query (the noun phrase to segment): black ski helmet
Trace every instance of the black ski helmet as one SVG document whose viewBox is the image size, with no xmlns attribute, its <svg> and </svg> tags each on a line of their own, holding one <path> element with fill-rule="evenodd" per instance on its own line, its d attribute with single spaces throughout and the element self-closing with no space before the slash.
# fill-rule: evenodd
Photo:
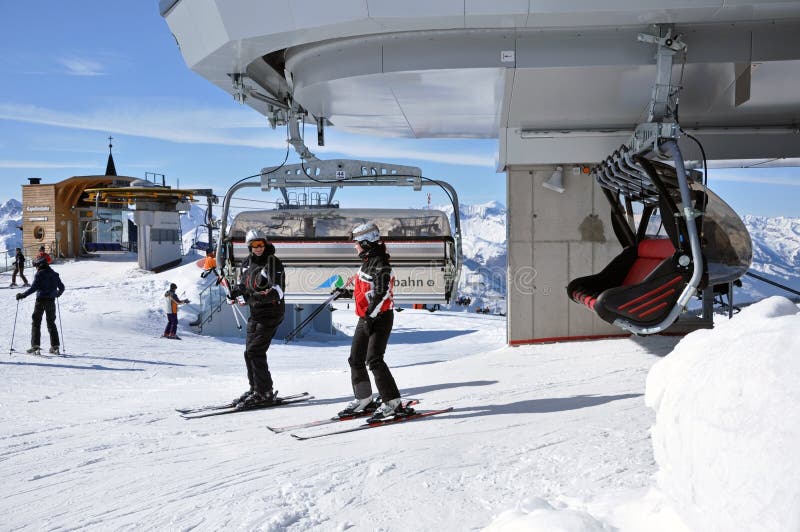
<svg viewBox="0 0 800 532">
<path fill-rule="evenodd" d="M 177 285 L 175 283 L 171 283 L 170 286 L 170 290 L 175 290 L 177 289 Z"/>
<path fill-rule="evenodd" d="M 47 266 L 48 264 L 46 257 L 42 256 L 43 257 L 39 257 L 35 258 L 32 262 L 32 265 L 37 268 L 44 266 Z"/>
</svg>

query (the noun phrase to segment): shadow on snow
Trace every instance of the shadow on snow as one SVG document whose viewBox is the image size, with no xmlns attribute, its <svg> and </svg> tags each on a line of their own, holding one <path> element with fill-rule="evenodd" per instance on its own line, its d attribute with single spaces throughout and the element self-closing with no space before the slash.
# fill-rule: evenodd
<svg viewBox="0 0 800 532">
<path fill-rule="evenodd" d="M 51 363 L 33 362 L 12 362 L 0 361 L 0 365 L 15 366 L 31 366 L 57 368 L 70 369 L 112 371 L 139 372 L 144 371 L 144 369 L 138 368 L 115 368 L 98 365 L 83 366 L 64 364 Z"/>
<path fill-rule="evenodd" d="M 614 401 L 640 397 L 644 394 L 624 394 L 608 396 L 588 395 L 580 395 L 571 397 L 559 398 L 535 399 L 500 405 L 483 405 L 476 407 L 455 408 L 454 415 L 447 416 L 452 419 L 467 418 L 489 415 L 537 413 L 549 413 L 575 410 L 597 406 Z"/>
</svg>

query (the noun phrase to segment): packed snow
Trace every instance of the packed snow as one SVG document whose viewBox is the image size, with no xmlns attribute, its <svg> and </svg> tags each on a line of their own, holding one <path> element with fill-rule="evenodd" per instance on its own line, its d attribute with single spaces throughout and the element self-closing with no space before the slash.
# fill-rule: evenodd
<svg viewBox="0 0 800 532">
<path fill-rule="evenodd" d="M 229 401 L 247 387 L 240 339 L 203 337 L 190 332 L 191 304 L 180 309 L 179 341 L 158 338 L 166 322 L 161 310 L 163 291 L 174 281 L 182 297 L 193 298 L 206 282 L 193 262 L 158 275 L 138 269 L 133 255 L 107 255 L 99 258 L 55 263 L 68 289 L 58 302 L 65 356 L 27 356 L 33 296 L 17 304 L 12 289 L 0 290 L 5 316 L 0 328 L 14 351 L 1 350 L 0 473 L 3 479 L 2 528 L 10 530 L 70 529 L 333 530 L 624 530 L 798 530 L 800 425 L 797 411 L 800 371 L 797 306 L 782 297 L 759 302 L 709 331 L 698 331 L 685 337 L 649 337 L 506 348 L 504 317 L 471 313 L 407 310 L 397 314 L 386 357 L 405 397 L 420 398 L 419 410 L 454 406 L 453 412 L 402 424 L 301 442 L 265 428 L 330 417 L 351 398 L 347 357 L 355 318 L 344 302 L 333 315 L 341 334 L 307 337 L 299 343 L 274 342 L 268 355 L 276 386 L 284 394 L 309 390 L 315 398 L 299 405 L 192 420 L 182 419 L 173 408 Z M 306 429 L 305 433 L 325 432 L 329 426 Z"/>
</svg>

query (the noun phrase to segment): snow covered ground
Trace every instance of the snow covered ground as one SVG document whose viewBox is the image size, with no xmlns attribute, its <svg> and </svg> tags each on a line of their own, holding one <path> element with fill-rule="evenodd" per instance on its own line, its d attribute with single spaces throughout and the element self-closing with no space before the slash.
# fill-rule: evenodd
<svg viewBox="0 0 800 532">
<path fill-rule="evenodd" d="M 170 281 L 191 300 L 203 283 L 193 263 L 159 275 L 139 270 L 132 256 L 111 256 L 54 265 L 69 289 L 59 301 L 66 356 L 36 356 L 21 354 L 28 345 L 33 296 L 19 303 L 12 351 L 0 348 L 0 461 L 2 530 L 102 529 L 217 530 L 548 530 L 800 530 L 800 457 L 798 330 L 798 307 L 779 297 L 749 307 L 712 331 L 699 331 L 684 338 L 655 337 L 505 348 L 505 318 L 475 314 L 407 310 L 397 314 L 387 358 L 404 395 L 421 399 L 420 410 L 454 406 L 454 412 L 404 424 L 301 442 L 265 429 L 331 416 L 351 398 L 346 358 L 355 318 L 343 307 L 333 315 L 344 335 L 287 345 L 276 341 L 268 356 L 277 388 L 285 394 L 309 390 L 316 398 L 301 405 L 186 421 L 172 409 L 232 399 L 246 388 L 241 340 L 192 335 L 186 324 L 194 315 L 182 306 L 178 341 L 158 339 L 165 324 L 160 298 Z M 0 298 L 6 317 L 0 324 L 2 335 L 11 345 L 16 290 L 3 289 Z"/>
</svg>

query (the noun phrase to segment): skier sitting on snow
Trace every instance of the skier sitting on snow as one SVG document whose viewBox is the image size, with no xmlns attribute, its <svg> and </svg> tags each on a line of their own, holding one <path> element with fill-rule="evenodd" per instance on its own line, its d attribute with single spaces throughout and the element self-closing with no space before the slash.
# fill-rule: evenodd
<svg viewBox="0 0 800 532">
<path fill-rule="evenodd" d="M 16 300 L 20 300 L 35 292 L 37 295 L 32 316 L 31 347 L 27 352 L 39 354 L 41 334 L 41 323 L 43 314 L 46 314 L 46 323 L 50 338 L 51 347 L 49 352 L 55 354 L 59 353 L 60 345 L 58 330 L 56 326 L 56 308 L 55 299 L 63 294 L 65 287 L 58 273 L 51 269 L 45 257 L 38 257 L 32 262 L 37 271 L 32 284 L 28 290 L 16 294 Z"/>
<path fill-rule="evenodd" d="M 250 389 L 233 401 L 239 409 L 272 403 L 276 395 L 273 391 L 273 383 L 267 360 L 267 351 L 278 327 L 284 318 L 285 306 L 284 297 L 285 279 L 283 263 L 275 255 L 275 248 L 259 230 L 248 230 L 245 240 L 250 254 L 243 261 L 239 274 L 238 283 L 231 288 L 230 296 L 249 305 L 250 314 L 247 322 L 246 345 L 244 355 Z M 233 304 L 234 300 L 229 298 L 229 304 Z"/>
<path fill-rule="evenodd" d="M 355 398 L 339 415 L 344 416 L 375 410 L 369 421 L 380 421 L 394 417 L 412 414 L 414 409 L 403 407 L 397 385 L 384 359 L 384 355 L 393 324 L 393 289 L 394 279 L 385 244 L 381 240 L 378 228 L 374 223 L 361 224 L 352 231 L 356 251 L 363 262 L 356 278 L 353 291 L 340 289 L 343 297 L 354 297 L 356 307 L 355 311 L 359 318 L 352 340 L 349 362 L 351 373 L 351 381 Z M 372 390 L 367 366 L 372 373 L 383 404 L 378 408 L 372 397 Z"/>
<path fill-rule="evenodd" d="M 188 299 L 181 300 L 176 294 L 177 286 L 175 283 L 171 283 L 169 290 L 165 292 L 164 296 L 165 300 L 165 311 L 168 321 L 162 337 L 172 339 L 180 340 L 181 338 L 176 335 L 178 322 L 177 314 L 179 305 L 190 303 Z"/>
</svg>

